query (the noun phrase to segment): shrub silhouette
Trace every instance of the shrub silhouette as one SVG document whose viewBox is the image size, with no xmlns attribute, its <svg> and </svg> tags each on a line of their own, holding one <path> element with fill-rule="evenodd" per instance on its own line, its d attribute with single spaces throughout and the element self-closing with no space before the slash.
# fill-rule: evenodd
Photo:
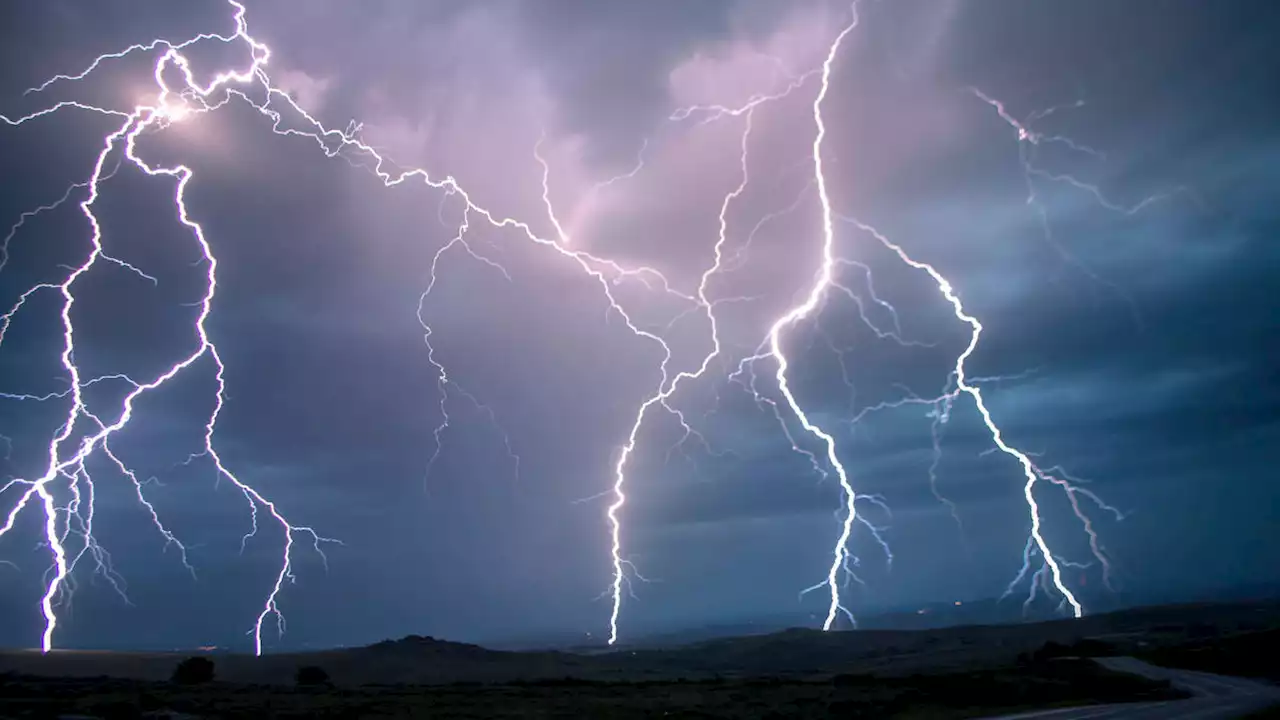
<svg viewBox="0 0 1280 720">
<path fill-rule="evenodd" d="M 207 657 L 193 656 L 182 660 L 176 667 L 171 678 L 172 682 L 187 685 L 211 682 L 215 676 L 215 666 L 213 661 Z"/>
<path fill-rule="evenodd" d="M 296 685 L 308 687 L 328 686 L 332 684 L 329 674 L 322 668 L 318 666 L 303 666 L 298 669 L 295 676 Z"/>
<path fill-rule="evenodd" d="M 1092 638 L 1085 638 L 1078 641 L 1071 646 L 1071 650 L 1075 655 L 1083 657 L 1103 657 L 1117 654 L 1117 649 L 1110 643 L 1100 640 Z"/>
</svg>

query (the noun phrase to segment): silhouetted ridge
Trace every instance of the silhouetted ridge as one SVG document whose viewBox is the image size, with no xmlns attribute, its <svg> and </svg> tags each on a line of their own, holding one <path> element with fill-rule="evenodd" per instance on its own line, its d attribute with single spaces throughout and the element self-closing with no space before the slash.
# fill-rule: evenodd
<svg viewBox="0 0 1280 720">
<path fill-rule="evenodd" d="M 478 645 L 438 639 L 430 636 L 423 636 L 411 634 L 397 640 L 387 639 L 368 646 L 370 650 L 413 652 L 418 653 L 427 652 L 435 654 L 449 654 L 484 655 L 503 654 L 503 652 L 489 649 Z"/>
</svg>

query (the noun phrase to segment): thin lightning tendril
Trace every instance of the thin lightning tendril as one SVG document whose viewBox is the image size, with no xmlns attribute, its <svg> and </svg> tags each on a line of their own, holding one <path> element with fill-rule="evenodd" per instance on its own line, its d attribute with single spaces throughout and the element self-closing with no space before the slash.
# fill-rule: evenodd
<svg viewBox="0 0 1280 720">
<path fill-rule="evenodd" d="M 905 339 L 895 307 L 877 295 L 868 265 L 837 255 L 835 219 L 853 223 L 914 269 L 927 273 L 971 335 L 940 397 L 922 398 L 904 387 L 904 397 L 854 412 L 851 424 L 873 411 L 916 404 L 930 406 L 934 458 L 929 470 L 930 488 L 960 522 L 956 505 L 937 491 L 941 431 L 961 393 L 972 398 L 996 448 L 1022 466 L 1031 525 L 1021 569 L 1006 593 L 1031 575 L 1027 605 L 1052 586 L 1077 618 L 1084 610 L 1063 579 L 1063 567 L 1084 567 L 1053 555 L 1043 535 L 1035 490 L 1037 480 L 1062 489 L 1089 538 L 1090 548 L 1110 584 L 1112 566 L 1079 499 L 1083 498 L 1120 519 L 1123 515 L 1059 467 L 1040 469 L 1029 454 L 1008 444 L 987 407 L 979 385 L 994 378 L 969 377 L 965 363 L 975 351 L 984 326 L 965 310 L 952 286 L 932 265 L 916 260 L 868 224 L 835 213 L 824 169 L 825 105 L 841 45 L 859 24 L 857 1 L 851 5 L 852 19 L 833 39 L 820 66 L 796 76 L 777 63 L 787 82 L 779 92 L 754 94 L 742 106 L 694 105 L 673 112 L 670 122 L 741 122 L 739 182 L 722 199 L 714 257 L 692 293 L 677 290 L 659 270 L 646 266 L 630 267 L 574 247 L 550 199 L 551 168 L 543 152 L 545 133 L 532 150 L 541 171 L 542 202 L 555 236 L 544 238 L 526 221 L 499 215 L 476 203 L 456 179 L 398 165 L 361 136 L 365 126 L 353 121 L 342 130 L 330 129 L 274 84 L 266 70 L 272 50 L 249 34 L 244 5 L 228 0 L 235 26 L 232 34 L 203 33 L 178 43 L 157 39 L 97 57 L 79 73 L 56 75 L 25 91 L 24 97 L 39 96 L 57 84 L 83 81 L 105 63 L 138 53 L 158 53 L 153 74 L 157 94 L 154 102 L 125 110 L 63 100 L 18 117 L 0 116 L 6 126 L 21 126 L 63 111 L 85 111 L 119 121 L 104 138 L 88 179 L 72 184 L 58 200 L 23 213 L 0 241 L 0 271 L 8 264 L 10 243 L 26 223 L 84 193 L 78 205 L 89 226 L 89 254 L 60 280 L 30 286 L 0 318 L 0 344 L 16 316 L 37 293 L 61 295 L 62 365 L 67 389 L 48 393 L 0 392 L 0 399 L 38 402 L 67 401 L 71 406 L 49 443 L 46 468 L 38 478 L 10 478 L 0 490 L 19 494 L 0 529 L 3 538 L 30 504 L 43 509 L 45 542 L 52 559 L 41 604 L 45 622 L 41 648 L 51 650 L 60 609 L 70 605 L 77 566 L 85 556 L 126 601 L 124 582 L 111 567 L 110 555 L 93 537 L 95 486 L 85 463 L 99 451 L 129 483 L 166 547 L 174 547 L 184 568 L 196 577 L 187 549 L 144 493 L 145 482 L 114 451 L 110 442 L 131 422 L 137 402 L 197 363 L 210 367 L 215 379 L 214 405 L 204 425 L 202 448 L 186 460 L 204 458 L 245 497 L 252 521 L 240 548 L 257 534 L 262 510 L 285 532 L 280 564 L 251 630 L 255 653 L 263 653 L 263 624 L 274 617 L 278 634 L 286 629 L 279 601 L 286 582 L 294 582 L 295 543 L 305 539 L 327 567 L 323 544 L 340 542 L 287 519 L 273 502 L 227 468 L 213 441 L 226 398 L 226 367 L 206 328 L 216 293 L 218 263 L 202 226 L 189 215 L 185 194 L 194 172 L 186 165 L 158 166 L 140 157 L 137 139 L 240 99 L 268 119 L 273 134 L 310 140 L 326 155 L 372 173 L 386 188 L 416 181 L 443 193 L 438 217 L 443 225 L 445 201 L 454 197 L 462 206 L 455 234 L 434 253 L 416 310 L 429 364 L 436 373 L 440 415 L 426 469 L 428 476 L 439 458 L 453 394 L 464 396 L 499 430 L 518 477 L 520 461 L 491 409 L 454 381 L 438 357 L 425 311 L 446 252 L 462 252 L 511 280 L 507 268 L 468 242 L 473 222 L 514 231 L 572 263 L 601 288 L 609 315 L 620 318 L 630 333 L 660 351 L 658 383 L 638 407 L 614 462 L 607 515 L 612 572 L 609 644 L 617 642 L 623 590 L 631 594 L 631 578 L 645 580 L 623 553 L 622 516 L 627 500 L 627 472 L 652 411 L 661 410 L 678 421 L 684 433 L 673 450 L 696 438 L 710 453 L 710 445 L 672 401 L 682 383 L 698 381 L 724 356 L 716 306 L 754 298 L 712 296 L 712 280 L 741 266 L 755 236 L 766 223 L 795 211 L 814 188 L 823 221 L 820 265 L 804 299 L 771 322 L 765 340 L 728 375 L 774 416 L 790 445 L 822 478 L 837 477 L 844 504 L 835 512 L 840 529 L 825 579 L 801 594 L 824 587 L 831 593 L 822 629 L 832 629 L 841 615 L 855 623 L 840 594 L 850 581 L 862 582 L 855 572 L 859 560 L 848 550 L 855 522 L 864 525 L 892 563 L 892 553 L 879 525 L 857 510 L 866 503 L 893 517 L 882 496 L 856 493 L 833 434 L 811 418 L 795 395 L 784 336 L 790 329 L 819 315 L 834 290 L 849 298 L 877 337 L 908 347 L 933 347 L 932 343 Z M 78 365 L 72 316 L 78 280 L 105 263 L 157 285 L 158 278 L 107 251 L 95 206 L 104 185 L 125 162 L 151 177 L 172 180 L 177 218 L 195 240 L 207 271 L 195 321 L 196 349 L 145 383 L 120 373 L 85 379 Z M 811 106 L 815 130 L 811 147 L 812 177 L 790 205 L 761 217 L 738 248 L 728 248 L 729 210 L 749 187 L 748 152 L 756 110 L 790 95 L 816 77 L 821 82 Z M 665 329 L 691 314 L 706 318 L 710 347 L 695 369 L 672 370 L 673 350 L 659 330 L 642 328 L 615 297 L 613 287 L 628 280 L 687 304 Z M 1016 130 L 1031 203 L 1036 199 L 1032 177 L 1065 183 L 1092 194 L 1104 207 L 1131 216 L 1164 196 L 1152 196 L 1129 208 L 1107 200 L 1097 187 L 1034 165 L 1034 148 L 1052 142 L 1101 159 L 1103 153 L 1064 137 L 1037 133 L 1029 125 L 1071 105 L 1041 111 L 1020 122 L 987 94 L 970 89 Z M 250 56 L 247 67 L 219 71 L 205 84 L 198 83 L 184 50 L 204 41 L 240 47 Z M 790 416 L 824 448 L 821 453 L 805 448 L 792 432 L 781 405 L 758 390 L 755 363 L 772 360 L 775 380 Z M 117 413 L 90 412 L 84 391 L 103 381 L 128 385 Z M 591 195 L 641 172 L 649 142 L 644 141 L 633 170 L 593 186 Z M 852 266 L 864 276 L 865 294 L 842 282 L 839 271 Z M 844 383 L 852 388 L 842 352 L 828 334 L 820 334 L 840 357 Z M 887 327 L 871 319 L 871 305 L 890 319 Z M 54 494 L 65 484 L 70 500 L 60 505 Z M 179 89 L 168 85 L 174 72 L 182 76 Z M 1054 242 L 1042 207 L 1046 238 Z M 1039 555 L 1043 564 L 1032 572 L 1032 558 Z"/>
<path fill-rule="evenodd" d="M 714 351 L 696 373 L 667 374 L 671 351 L 659 334 L 640 328 L 613 295 L 612 285 L 628 279 L 702 307 L 714 324 L 713 303 L 706 298 L 707 282 L 716 268 L 709 269 L 695 297 L 675 290 L 658 270 L 644 266 L 633 268 L 568 247 L 568 239 L 547 198 L 549 167 L 536 146 L 534 156 L 543 167 L 544 200 L 558 238 L 542 238 L 524 221 L 498 215 L 477 204 L 452 175 L 438 179 L 423 169 L 391 170 L 392 162 L 378 150 L 358 137 L 363 126 L 355 122 L 342 131 L 329 129 L 273 84 L 266 70 L 271 50 L 248 33 L 244 7 L 234 0 L 228 2 L 234 9 L 235 33 L 228 35 L 205 33 L 179 43 L 159 39 L 98 57 L 81 73 L 56 76 L 27 91 L 27 95 L 41 93 L 60 81 L 82 81 L 105 62 L 135 53 L 164 49 L 153 72 L 160 95 L 155 106 L 139 106 L 128 112 L 66 100 L 17 118 L 0 116 L 7 125 L 18 126 L 71 108 L 123 119 L 119 129 L 107 136 L 90 179 L 79 186 L 89 188 L 89 199 L 80 204 L 93 229 L 91 256 L 61 283 L 42 283 L 24 292 L 12 309 L 0 317 L 0 339 L 28 298 L 43 290 L 63 293 L 64 368 L 71 377 L 72 411 L 50 445 L 50 469 L 38 480 L 15 479 L 5 486 L 27 488 L 0 531 L 2 537 L 34 497 L 39 497 L 45 508 L 47 542 L 54 557 L 54 571 L 42 603 L 47 623 L 42 645 L 48 651 L 57 621 L 53 604 L 75 563 L 69 560 L 57 529 L 58 512 L 48 485 L 69 468 L 78 467 L 132 418 L 134 402 L 206 356 L 213 361 L 217 383 L 216 405 L 206 426 L 205 449 L 189 458 L 210 457 L 221 476 L 233 482 L 249 503 L 253 528 L 243 539 L 256 535 L 258 507 L 266 508 L 287 533 L 282 564 L 252 631 L 256 653 L 262 653 L 262 624 L 273 615 L 281 632 L 285 624 L 277 601 L 285 580 L 293 581 L 292 552 L 296 534 L 309 537 L 318 552 L 321 543 L 338 541 L 322 537 L 309 527 L 292 525 L 269 500 L 228 471 L 213 446 L 213 434 L 225 394 L 224 365 L 204 329 L 216 286 L 216 261 L 199 225 L 188 216 L 183 194 L 193 173 L 186 166 L 153 167 L 136 155 L 135 140 L 143 133 L 220 108 L 234 97 L 241 99 L 270 119 L 273 133 L 310 139 L 329 157 L 340 157 L 354 166 L 367 168 L 388 188 L 414 179 L 464 202 L 464 217 L 457 236 L 433 257 L 431 278 L 418 306 L 430 363 L 436 370 L 444 404 L 450 385 L 474 401 L 475 397 L 457 387 L 435 357 L 430 327 L 422 316 L 422 305 L 436 283 L 436 268 L 444 251 L 456 246 L 510 278 L 503 266 L 477 253 L 464 239 L 469 222 L 477 216 L 493 227 L 517 230 L 533 243 L 550 248 L 575 264 L 601 287 L 610 312 L 620 317 L 633 335 L 656 343 L 663 351 L 661 392 L 642 407 L 615 470 L 614 502 L 607 513 L 613 530 L 614 604 L 611 639 L 616 639 L 616 621 L 624 570 L 631 564 L 621 557 L 619 512 L 625 502 L 623 471 L 647 411 L 656 403 L 684 418 L 666 403 L 681 379 L 697 378 L 712 361 Z M 72 434 L 76 420 L 87 415 L 81 394 L 84 385 L 73 359 L 74 335 L 70 317 L 73 284 L 98 261 L 112 262 L 154 282 L 154 278 L 104 252 L 100 229 L 92 208 L 104 176 L 103 164 L 123 142 L 125 157 L 149 176 L 165 175 L 178 181 L 175 200 L 181 222 L 193 232 L 208 264 L 208 287 L 195 325 L 200 342 L 196 351 L 149 383 L 137 383 L 125 400 L 119 418 L 83 441 L 73 457 L 63 458 L 62 447 Z M 182 50 L 203 40 L 248 45 L 252 61 L 246 70 L 218 72 L 209 84 L 199 85 Z M 165 70 L 180 69 L 185 85 L 176 93 L 165 83 Z M 256 102 L 241 86 L 256 84 L 266 100 Z M 168 544 L 179 544 L 176 538 L 157 520 L 156 524 Z M 442 404 L 442 423 L 433 434 L 438 441 L 449 420 Z M 283 112 L 296 116 L 303 127 L 288 127 Z M 131 475 L 141 501 L 151 508 L 140 492 L 141 484 Z M 440 451 L 438 442 L 428 467 Z M 492 412 L 475 402 L 493 420 Z"/>
<path fill-rule="evenodd" d="M 813 146 L 814 179 L 822 209 L 824 238 L 823 261 L 818 278 L 808 298 L 775 322 L 766 341 L 770 351 L 742 359 L 731 381 L 749 371 L 752 377 L 747 387 L 759 403 L 768 403 L 795 450 L 805 455 L 823 476 L 816 455 L 799 447 L 789 432 L 776 404 L 758 393 L 751 364 L 771 355 L 777 363 L 776 379 L 785 400 L 804 428 L 826 445 L 828 465 L 834 469 L 844 493 L 845 505 L 839 513 L 841 528 L 827 579 L 801 593 L 827 586 L 832 594 L 823 629 L 830 629 L 840 613 L 853 622 L 853 615 L 841 604 L 839 574 L 842 570 L 848 579 L 858 580 L 849 567 L 856 564 L 847 548 L 858 499 L 836 451 L 835 438 L 810 420 L 797 402 L 787 382 L 788 361 L 780 341 L 781 330 L 817 312 L 831 289 L 841 291 L 855 303 L 861 319 L 881 339 L 891 339 L 903 346 L 932 344 L 905 340 L 894 307 L 876 296 L 868 266 L 834 255 L 833 213 L 822 166 L 821 142 L 826 131 L 820 107 L 829 87 L 831 66 L 842 39 L 857 25 L 856 2 L 853 22 L 835 39 L 822 70 L 822 87 L 812 107 L 817 131 Z M 941 449 L 940 433 L 959 394 L 971 396 L 997 449 L 1019 462 L 1025 475 L 1024 496 L 1032 521 L 1022 569 L 1011 588 L 1027 575 L 1034 551 L 1043 558 L 1043 565 L 1034 575 L 1031 592 L 1048 589 L 1050 582 L 1077 618 L 1084 608 L 1063 581 L 1062 567 L 1088 567 L 1053 556 L 1041 531 L 1042 518 L 1033 488 L 1038 479 L 1062 488 L 1088 538 L 1092 554 L 1102 564 L 1105 583 L 1110 587 L 1111 565 L 1088 515 L 1079 504 L 1082 496 L 1121 520 L 1124 516 L 1059 468 L 1040 469 L 1029 455 L 1008 444 L 988 409 L 979 384 L 1008 378 L 968 378 L 965 363 L 975 350 L 983 328 L 976 318 L 967 314 L 949 282 L 931 265 L 917 261 L 875 229 L 854 219 L 841 218 L 871 234 L 908 266 L 928 273 L 953 309 L 956 318 L 971 328 L 970 342 L 957 359 L 948 384 L 950 388 L 935 398 L 921 398 L 908 390 L 905 397 L 863 409 L 849 421 L 854 425 L 869 412 L 912 404 L 929 405 L 934 455 L 929 468 L 930 490 L 948 509 L 963 531 L 957 505 L 937 490 L 937 470 Z M 1066 182 L 1093 195 L 1105 208 L 1131 215 L 1165 196 L 1155 195 L 1130 208 L 1109 202 L 1097 188 L 1067 175 L 1053 174 L 1033 166 L 1033 153 L 1024 151 L 1022 156 L 1030 194 L 1027 202 L 1036 202 L 1031 176 Z M 1100 152 L 1065 137 L 1037 134 L 1008 114 L 1002 104 L 974 89 L 973 93 L 996 108 L 1002 118 L 1018 130 L 1020 143 L 1037 146 L 1043 143 L 1059 143 L 1079 152 L 1102 158 Z M 864 299 L 836 278 L 836 265 L 858 266 L 865 274 L 869 299 L 887 311 L 893 323 L 892 329 L 883 329 L 870 319 Z M 892 555 L 876 526 L 864 521 L 891 561 Z M 1064 108 L 1052 108 L 1032 115 L 1028 122 L 1036 121 Z M 840 357 L 845 384 L 851 386 L 841 353 L 827 337 L 828 342 Z M 1052 241 L 1045 212 L 1041 207 L 1047 237 Z"/>
<path fill-rule="evenodd" d="M 439 395 L 440 422 L 433 431 L 434 448 L 426 464 L 425 476 L 428 480 L 443 449 L 443 434 L 450 426 L 451 418 L 448 409 L 450 389 L 467 399 L 477 410 L 486 416 L 492 426 L 501 434 L 506 452 L 513 465 L 513 474 L 518 481 L 520 472 L 520 457 L 513 451 L 509 434 L 500 425 L 492 408 L 484 404 L 473 394 L 450 378 L 445 367 L 435 356 L 436 350 L 431 341 L 433 330 L 424 315 L 427 301 L 438 281 L 438 272 L 441 259 L 448 250 L 458 247 L 470 257 L 497 271 L 510 283 L 512 276 L 503 265 L 476 251 L 466 239 L 466 234 L 470 228 L 470 205 L 463 207 L 463 214 L 455 235 L 435 252 L 430 263 L 428 284 L 419 297 L 416 316 L 423 329 L 423 341 L 427 349 L 427 361 L 437 373 L 437 388 Z M 453 193 L 447 191 L 441 198 L 440 221 L 443 226 L 443 204 Z"/>
<path fill-rule="evenodd" d="M 1054 251 L 1088 277 L 1115 292 L 1129 307 L 1136 324 L 1141 327 L 1142 321 L 1140 310 L 1135 300 L 1116 283 L 1103 277 L 1079 260 L 1058 242 L 1053 231 L 1048 209 L 1040 199 L 1035 180 L 1039 179 L 1068 185 L 1091 196 L 1097 204 L 1106 209 L 1124 216 L 1134 216 L 1153 205 L 1180 195 L 1187 196 L 1197 203 L 1202 204 L 1199 196 L 1188 187 L 1179 186 L 1165 192 L 1152 194 L 1131 205 L 1125 205 L 1109 199 L 1098 185 L 1083 181 L 1071 174 L 1051 172 L 1037 164 L 1038 151 L 1045 146 L 1058 144 L 1075 152 L 1101 160 L 1107 157 L 1102 152 L 1064 136 L 1041 133 L 1032 127 L 1033 123 L 1061 111 L 1083 107 L 1083 101 L 1052 107 L 1031 113 L 1025 120 L 1020 120 L 1011 113 L 1003 102 L 975 87 L 969 87 L 968 92 L 994 109 L 999 117 L 1017 133 L 1019 158 L 1027 194 L 1025 203 L 1034 207 L 1040 222 L 1044 239 Z"/>
</svg>

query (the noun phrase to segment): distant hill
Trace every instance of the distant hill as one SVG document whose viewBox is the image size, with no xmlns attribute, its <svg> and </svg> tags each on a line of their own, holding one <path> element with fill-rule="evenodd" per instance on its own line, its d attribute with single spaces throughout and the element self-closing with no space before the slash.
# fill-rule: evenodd
<svg viewBox="0 0 1280 720">
<path fill-rule="evenodd" d="M 1028 614 L 1024 612 L 1023 597 L 1014 595 L 1003 600 L 995 598 L 927 603 L 912 607 L 902 607 L 857 614 L 858 630 L 933 630 L 960 626 L 1037 623 L 1067 618 L 1041 605 Z M 714 624 L 623 638 L 619 647 L 636 649 L 682 645 L 718 638 L 755 636 L 800 627 L 816 628 L 821 621 L 806 612 L 763 616 L 730 624 Z M 1260 583 L 1199 592 L 1177 600 L 1152 602 L 1135 593 L 1104 591 L 1080 594 L 1080 599 L 1090 611 L 1089 616 L 1096 616 L 1134 609 L 1248 602 L 1264 602 L 1280 599 L 1280 583 Z M 587 646 L 575 642 L 557 645 L 547 644 L 542 646 L 579 649 Z"/>
<path fill-rule="evenodd" d="M 236 654 L 213 655 L 219 679 L 242 683 L 291 684 L 298 666 L 319 665 L 339 684 L 434 684 L 464 682 L 503 682 L 564 679 L 615 680 L 733 677 L 809 677 L 845 673 L 890 675 L 1009 666 L 1018 655 L 1034 651 L 1049 641 L 1070 645 L 1084 638 L 1100 638 L 1124 654 L 1222 635 L 1280 628 L 1280 601 L 1240 604 L 1194 604 L 1131 609 L 1081 618 L 1022 624 L 999 623 L 918 630 L 868 629 L 825 633 L 814 629 L 794 629 L 745 636 L 704 639 L 679 645 L 593 649 L 591 653 L 556 651 L 515 652 L 418 636 L 380 642 L 366 647 L 301 653 L 272 654 L 259 658 Z M 109 676 L 165 681 L 185 654 L 56 651 L 46 655 L 30 651 L 0 652 L 0 671 L 47 676 Z"/>
</svg>

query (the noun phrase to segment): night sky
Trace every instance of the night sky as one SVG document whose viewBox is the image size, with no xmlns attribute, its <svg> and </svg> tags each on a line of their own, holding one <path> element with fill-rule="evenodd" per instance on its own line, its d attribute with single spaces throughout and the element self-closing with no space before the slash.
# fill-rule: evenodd
<svg viewBox="0 0 1280 720">
<path fill-rule="evenodd" d="M 865 1 L 832 67 L 823 147 L 836 239 L 840 267 L 819 312 L 784 334 L 793 390 L 812 419 L 834 435 L 855 489 L 884 499 L 857 505 L 893 550 L 891 564 L 867 526 L 856 525 L 850 548 L 861 560 L 844 602 L 856 614 L 999 596 L 1018 573 L 1030 526 L 1018 463 L 996 451 L 970 399 L 960 396 L 942 423 L 933 404 L 870 410 L 909 396 L 938 397 L 970 335 L 926 274 L 902 265 L 854 217 L 941 271 L 985 330 L 969 364 L 1008 443 L 1083 480 L 1124 519 L 1082 499 L 1114 567 L 1111 596 L 1099 564 L 1065 568 L 1065 582 L 1089 605 L 1202 597 L 1280 579 L 1280 496 L 1271 451 L 1279 443 L 1280 123 L 1276 123 L 1280 5 L 1264 0 Z M 455 245 L 438 257 L 436 283 L 419 310 L 449 382 L 441 450 L 427 473 L 443 404 L 418 312 L 434 258 L 463 220 L 463 200 L 415 181 L 386 189 L 357 152 L 330 158 L 311 140 L 272 134 L 272 122 L 242 98 L 138 138 L 147 161 L 192 168 L 186 205 L 216 254 L 218 291 L 207 327 L 225 365 L 226 395 L 213 441 L 227 467 L 297 523 L 343 543 L 323 544 L 328 568 L 302 537 L 279 602 L 287 632 L 267 621 L 267 649 L 359 644 L 412 633 L 478 642 L 607 636 L 612 572 L 606 517 L 614 465 L 640 405 L 658 387 L 661 350 L 610 312 L 601 285 L 552 248 L 471 215 L 468 246 L 502 270 Z M 661 270 L 675 290 L 690 295 L 713 262 L 723 199 L 740 184 L 745 116 L 671 115 L 687 105 L 740 105 L 818 67 L 851 12 L 847 2 L 569 0 L 337 3 L 285 0 L 247 4 L 250 33 L 272 47 L 271 80 L 329 128 L 362 122 L 360 137 L 401 165 L 455 177 L 476 202 L 553 240 L 535 145 L 549 166 L 549 194 L 572 249 Z M 841 486 L 792 449 L 771 408 L 729 377 L 815 282 L 823 230 L 812 157 L 816 74 L 787 96 L 753 111 L 746 186 L 725 212 L 727 269 L 710 280 L 724 353 L 670 402 L 702 437 L 685 438 L 671 413 L 648 414 L 629 464 L 621 536 L 632 591 L 622 602 L 621 636 L 781 616 L 820 626 L 828 591 L 799 592 L 825 578 L 840 525 Z M 215 368 L 207 356 L 137 403 L 132 421 L 110 441 L 195 569 L 157 530 L 127 477 L 100 451 L 84 463 L 95 484 L 93 530 L 113 575 L 85 555 L 59 604 L 55 645 L 74 648 L 253 647 L 250 631 L 279 569 L 284 533 L 260 507 L 257 537 L 245 497 L 199 453 L 216 394 Z M 106 251 L 156 280 L 102 260 L 74 284 L 75 359 L 85 378 L 124 373 L 144 383 L 192 352 L 208 266 L 173 205 L 174 183 L 125 164 L 101 184 L 95 207 Z M 24 96 L 23 90 L 135 43 L 233 31 L 233 9 L 221 2 L 8 2 L 0 26 L 0 113 L 12 120 L 66 100 L 125 110 L 156 101 L 155 50 L 104 63 L 88 78 Z M 72 108 L 0 129 L 0 232 L 89 178 L 96 155 L 121 119 Z M 59 208 L 28 218 L 10 239 L 0 278 L 0 312 L 38 283 L 60 283 L 91 249 L 81 186 Z M 39 646 L 50 560 L 39 503 L 30 504 L 0 540 L 0 645 Z M 0 393 L 41 396 L 66 391 L 60 293 L 33 294 L 0 339 Z M 671 371 L 694 370 L 711 347 L 708 322 L 688 303 L 631 278 L 609 286 L 638 326 L 668 339 Z M 39 479 L 71 401 L 0 398 L 0 477 Z M 1040 484 L 1045 537 L 1067 563 L 1092 561 L 1085 534 L 1060 489 Z M 188 50 L 197 77 L 249 63 L 247 45 L 206 42 Z M 85 389 L 89 409 L 113 423 L 128 385 L 115 379 Z M 753 363 L 760 398 L 782 404 L 771 358 Z M 1020 137 L 974 87 L 1029 124 L 1038 143 Z M 803 451 L 825 452 L 782 405 L 782 418 Z M 5 514 L 26 490 L 18 483 L 0 495 Z M 72 499 L 64 477 L 48 485 L 63 506 Z M 1015 610 L 1028 593 L 1025 580 L 1008 601 Z M 1051 615 L 1057 596 L 1032 607 Z"/>
</svg>

